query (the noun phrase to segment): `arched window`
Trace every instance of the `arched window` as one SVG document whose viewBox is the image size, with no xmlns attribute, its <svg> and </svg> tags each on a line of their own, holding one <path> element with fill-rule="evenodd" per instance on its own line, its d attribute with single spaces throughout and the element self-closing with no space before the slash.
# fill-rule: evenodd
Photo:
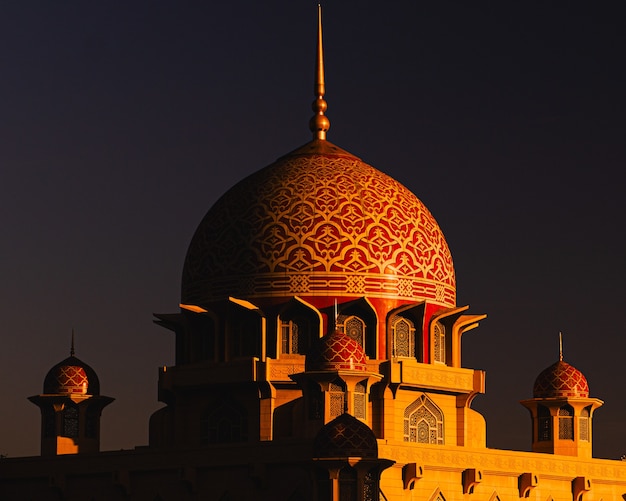
<svg viewBox="0 0 626 501">
<path fill-rule="evenodd" d="M 552 440 L 552 420 L 549 409 L 545 406 L 539 405 L 537 409 L 538 439 L 538 441 L 548 441 Z"/>
<path fill-rule="evenodd" d="M 404 442 L 411 442 L 435 444 L 444 444 L 444 428 L 443 413 L 435 403 L 424 394 L 404 409 Z"/>
<path fill-rule="evenodd" d="M 358 499 L 357 473 L 355 469 L 349 466 L 346 466 L 339 471 L 339 500 L 354 500 Z"/>
<path fill-rule="evenodd" d="M 298 316 L 288 320 L 281 320 L 280 339 L 281 354 L 306 354 L 311 344 L 313 328 L 312 322 L 307 318 L 303 316 Z"/>
<path fill-rule="evenodd" d="M 366 419 L 366 385 L 362 382 L 360 382 L 355 385 L 354 396 L 354 416 L 359 419 Z"/>
<path fill-rule="evenodd" d="M 415 357 L 415 328 L 413 322 L 401 316 L 397 316 L 392 319 L 391 324 L 393 340 L 393 356 L 398 357 Z"/>
<path fill-rule="evenodd" d="M 366 326 L 364 321 L 360 318 L 356 316 L 346 316 L 340 315 L 338 319 L 340 323 L 338 323 L 338 328 L 343 332 L 363 346 L 365 348 L 365 330 Z"/>
<path fill-rule="evenodd" d="M 79 415 L 78 408 L 74 405 L 68 404 L 70 405 L 66 405 L 63 411 L 63 436 L 67 437 L 74 438 L 78 437 L 79 433 Z"/>
<path fill-rule="evenodd" d="M 581 441 L 590 441 L 590 407 L 586 407 L 582 409 L 579 420 L 579 436 Z"/>
<path fill-rule="evenodd" d="M 227 443 L 242 442 L 247 440 L 247 418 L 245 410 L 235 403 L 226 401 L 208 409 L 203 413 L 201 427 L 202 431 L 201 438 L 202 445 L 221 443 Z"/>
<path fill-rule="evenodd" d="M 345 385 L 341 380 L 337 379 L 334 382 L 330 383 L 329 390 L 329 409 L 331 418 L 337 417 L 345 412 Z"/>
<path fill-rule="evenodd" d="M 559 439 L 567 439 L 574 440 L 574 428 L 573 423 L 574 415 L 574 411 L 572 407 L 568 405 L 566 405 L 558 409 L 559 429 Z"/>
<path fill-rule="evenodd" d="M 444 325 L 436 321 L 434 328 L 433 345 L 433 358 L 435 363 L 446 364 L 446 350 L 445 329 Z"/>
</svg>

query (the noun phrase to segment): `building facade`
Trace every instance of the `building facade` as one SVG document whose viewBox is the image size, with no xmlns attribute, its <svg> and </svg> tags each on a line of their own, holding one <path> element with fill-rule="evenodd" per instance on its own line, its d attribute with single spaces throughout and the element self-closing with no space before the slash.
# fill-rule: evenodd
<svg viewBox="0 0 626 501">
<path fill-rule="evenodd" d="M 100 395 L 97 374 L 73 355 L 53 367 L 44 381 L 43 393 L 29 398 L 42 410 L 41 457 L 0 460 L 0 500 L 258 500 L 324 501 L 355 500 L 498 501 L 526 499 L 545 501 L 610 501 L 626 499 L 626 463 L 592 458 L 592 415 L 603 402 L 590 397 L 586 377 L 561 358 L 537 377 L 532 398 L 521 402 L 528 410 L 532 452 L 487 449 L 485 419 L 470 406 L 475 396 L 485 391 L 485 373 L 462 365 L 462 337 L 487 316 L 457 304 L 453 259 L 440 226 L 422 202 L 400 183 L 328 141 L 321 28 L 319 23 L 312 140 L 238 183 L 217 201 L 198 225 L 185 260 L 179 311 L 156 315 L 156 322 L 175 335 L 176 365 L 159 369 L 158 398 L 165 405 L 149 419 L 149 445 L 126 451 L 99 452 L 100 412 L 113 399 Z"/>
</svg>

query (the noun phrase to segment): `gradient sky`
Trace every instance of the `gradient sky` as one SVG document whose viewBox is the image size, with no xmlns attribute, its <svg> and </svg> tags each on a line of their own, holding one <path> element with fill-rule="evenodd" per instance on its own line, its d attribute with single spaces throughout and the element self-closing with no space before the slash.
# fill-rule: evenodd
<svg viewBox="0 0 626 501">
<path fill-rule="evenodd" d="M 76 355 L 98 371 L 102 393 L 117 399 L 102 415 L 102 450 L 147 445 L 148 418 L 157 407 L 157 367 L 174 363 L 173 334 L 152 324 L 152 314 L 177 311 L 183 259 L 196 225 L 220 195 L 239 180 L 309 140 L 317 3 L 300 0 L 210 2 L 168 1 L 46 2 L 3 2 L 0 6 L 0 225 L 0 295 L 2 315 L 0 453 L 14 456 L 39 454 L 39 410 L 25 398 L 41 392 L 46 371 L 69 354 L 71 329 L 76 331 Z M 489 316 L 463 340 L 463 366 L 487 370 L 487 391 L 473 405 L 486 416 L 489 447 L 529 450 L 531 429 L 529 414 L 517 401 L 531 397 L 534 377 L 558 359 L 558 332 L 563 330 L 565 359 L 588 377 L 592 396 L 606 401 L 594 418 L 594 455 L 616 458 L 626 453 L 625 349 L 626 259 L 624 172 L 626 164 L 626 39 L 621 2 L 340 1 L 323 5 L 329 140 L 399 180 L 425 202 L 443 229 L 455 259 L 459 304 Z"/>
</svg>

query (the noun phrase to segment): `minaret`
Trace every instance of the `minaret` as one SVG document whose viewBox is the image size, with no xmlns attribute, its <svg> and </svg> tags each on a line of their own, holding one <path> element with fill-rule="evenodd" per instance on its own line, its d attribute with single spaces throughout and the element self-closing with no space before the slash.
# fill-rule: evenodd
<svg viewBox="0 0 626 501">
<path fill-rule="evenodd" d="M 587 380 L 581 372 L 563 360 L 562 339 L 559 333 L 559 360 L 541 372 L 534 383 L 533 398 L 519 402 L 530 411 L 533 425 L 532 440 L 532 451 L 588 458 L 592 458 L 592 413 L 604 403 L 600 399 L 590 398 Z"/>
<path fill-rule="evenodd" d="M 41 409 L 41 456 L 49 456 L 90 452 L 98 452 L 100 445 L 100 419 L 102 409 L 115 399 L 100 395 L 99 381 L 96 373 L 92 368 L 74 356 L 74 333 L 72 333 L 70 356 L 50 369 L 45 377 L 42 394 L 29 397 L 29 400 Z"/>
</svg>

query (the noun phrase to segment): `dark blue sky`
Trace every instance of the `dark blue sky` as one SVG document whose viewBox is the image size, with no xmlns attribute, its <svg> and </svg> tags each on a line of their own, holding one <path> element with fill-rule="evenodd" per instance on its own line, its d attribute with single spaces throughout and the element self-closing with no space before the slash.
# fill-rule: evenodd
<svg viewBox="0 0 626 501">
<path fill-rule="evenodd" d="M 184 254 L 196 226 L 218 196 L 243 177 L 308 141 L 314 57 L 316 2 L 286 1 L 244 2 L 5 2 L 0 7 L 0 204 L 0 292 L 2 323 L 0 453 L 15 456 L 39 453 L 39 413 L 25 398 L 40 392 L 46 371 L 68 354 L 71 329 L 76 330 L 76 354 L 99 373 L 103 393 L 117 399 L 103 414 L 103 449 L 127 448 L 147 443 L 148 416 L 161 405 L 156 400 L 157 366 L 174 363 L 172 334 L 152 324 L 152 313 L 176 311 Z M 565 359 L 586 373 L 593 396 L 606 400 L 594 421 L 595 456 L 618 457 L 626 452 L 623 355 L 626 343 L 621 318 L 626 298 L 624 167 L 626 163 L 626 41 L 620 2 L 498 2 L 340 1 L 324 5 L 329 140 L 401 181 L 426 203 L 444 231 L 455 259 L 459 304 L 470 304 L 473 313 L 488 313 L 488 319 L 464 338 L 463 365 L 487 370 L 487 393 L 474 402 L 487 419 L 489 447 L 528 449 L 530 445 L 530 418 L 517 401 L 530 397 L 535 376 L 558 358 L 558 331 L 564 332 Z"/>
</svg>

